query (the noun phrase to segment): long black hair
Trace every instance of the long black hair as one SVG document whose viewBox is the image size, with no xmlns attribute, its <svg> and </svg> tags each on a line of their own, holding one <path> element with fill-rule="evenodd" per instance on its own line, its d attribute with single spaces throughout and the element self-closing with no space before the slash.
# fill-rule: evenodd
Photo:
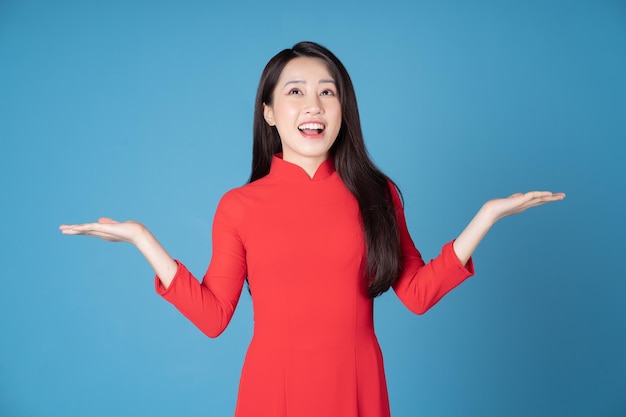
<svg viewBox="0 0 626 417">
<path fill-rule="evenodd" d="M 368 295 L 373 298 L 387 291 L 397 278 L 401 270 L 401 255 L 397 219 L 390 188 L 396 186 L 374 164 L 368 154 L 364 143 L 357 103 L 353 85 L 346 69 L 336 56 L 323 46 L 312 42 L 300 42 L 291 48 L 281 51 L 268 62 L 261 76 L 255 102 L 253 129 L 253 147 L 252 170 L 249 183 L 269 174 L 273 155 L 282 151 L 281 141 L 276 127 L 268 124 L 264 117 L 264 104 L 271 105 L 273 99 L 272 95 L 282 71 L 288 62 L 297 57 L 311 57 L 323 60 L 336 83 L 342 111 L 342 122 L 338 136 L 330 150 L 337 173 L 358 202 L 363 225 L 367 252 L 366 275 L 368 283 Z"/>
</svg>

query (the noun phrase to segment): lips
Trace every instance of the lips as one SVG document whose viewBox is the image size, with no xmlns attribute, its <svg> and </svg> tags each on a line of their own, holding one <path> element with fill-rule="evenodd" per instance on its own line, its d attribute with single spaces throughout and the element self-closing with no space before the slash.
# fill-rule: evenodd
<svg viewBox="0 0 626 417">
<path fill-rule="evenodd" d="M 307 122 L 298 126 L 298 128 L 304 135 L 311 136 L 319 135 L 324 131 L 325 127 L 322 123 L 316 122 Z"/>
</svg>

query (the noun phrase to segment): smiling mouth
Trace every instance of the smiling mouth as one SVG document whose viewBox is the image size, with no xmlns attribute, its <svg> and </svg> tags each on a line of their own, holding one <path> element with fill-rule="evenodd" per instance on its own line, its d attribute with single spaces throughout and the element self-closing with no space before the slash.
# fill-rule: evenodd
<svg viewBox="0 0 626 417">
<path fill-rule="evenodd" d="M 305 123 L 297 127 L 299 130 L 306 135 L 318 135 L 322 133 L 324 131 L 325 127 L 323 124 L 319 123 Z"/>
</svg>

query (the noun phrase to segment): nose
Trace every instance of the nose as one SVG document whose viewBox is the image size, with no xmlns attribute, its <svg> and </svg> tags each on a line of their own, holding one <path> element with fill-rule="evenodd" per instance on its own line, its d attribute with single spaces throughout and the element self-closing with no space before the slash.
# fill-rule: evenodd
<svg viewBox="0 0 626 417">
<path fill-rule="evenodd" d="M 305 105 L 305 113 L 313 115 L 322 113 L 323 111 L 322 102 L 321 104 L 320 97 L 316 94 L 310 94 L 307 98 Z"/>
</svg>

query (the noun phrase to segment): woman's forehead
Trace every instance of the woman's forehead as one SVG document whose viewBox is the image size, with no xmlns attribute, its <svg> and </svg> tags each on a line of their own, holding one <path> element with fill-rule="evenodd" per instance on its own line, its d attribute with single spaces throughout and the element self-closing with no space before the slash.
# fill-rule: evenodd
<svg viewBox="0 0 626 417">
<path fill-rule="evenodd" d="M 279 84 L 289 82 L 309 82 L 314 81 L 335 82 L 334 78 L 331 73 L 326 62 L 320 58 L 310 57 L 298 57 L 291 60 L 286 64 L 281 73 L 279 79 Z"/>
</svg>

